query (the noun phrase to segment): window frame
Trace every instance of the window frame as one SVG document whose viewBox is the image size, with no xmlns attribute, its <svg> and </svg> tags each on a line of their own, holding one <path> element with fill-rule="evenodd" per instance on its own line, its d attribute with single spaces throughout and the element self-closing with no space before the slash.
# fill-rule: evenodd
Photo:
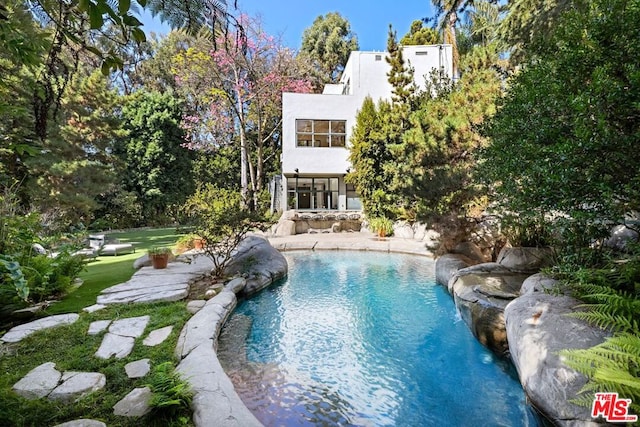
<svg viewBox="0 0 640 427">
<path fill-rule="evenodd" d="M 346 148 L 347 143 L 346 132 L 346 120 L 330 119 L 295 119 L 295 140 L 296 147 L 329 148 Z M 325 126 L 325 121 L 328 126 L 328 130 L 321 128 Z M 315 131 L 317 126 L 320 131 Z M 306 130 L 309 128 L 308 124 L 310 124 L 310 130 Z M 334 126 L 336 129 L 334 132 Z"/>
</svg>

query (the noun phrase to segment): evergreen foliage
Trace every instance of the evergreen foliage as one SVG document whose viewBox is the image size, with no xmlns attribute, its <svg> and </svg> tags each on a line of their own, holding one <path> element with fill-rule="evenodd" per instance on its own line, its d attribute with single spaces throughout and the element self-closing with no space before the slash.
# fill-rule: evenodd
<svg viewBox="0 0 640 427">
<path fill-rule="evenodd" d="M 304 30 L 300 52 L 302 56 L 308 58 L 312 61 L 320 79 L 320 86 L 326 83 L 337 83 L 351 52 L 359 49 L 357 37 L 351 30 L 349 22 L 337 12 L 332 12 L 317 17 L 311 26 Z"/>
<path fill-rule="evenodd" d="M 558 18 L 555 30 L 550 37 L 540 41 L 531 48 L 532 59 L 513 80 L 487 133 L 493 142 L 485 151 L 481 173 L 495 189 L 498 201 L 506 212 L 516 213 L 516 219 L 545 218 L 553 234 L 561 240 L 562 246 L 577 251 L 607 236 L 613 224 L 624 222 L 625 216 L 639 210 L 640 153 L 637 149 L 640 96 L 640 60 L 635 53 L 640 47 L 640 3 L 623 0 L 607 1 L 597 0 L 590 2 L 587 12 L 579 8 L 568 10 Z"/>
<path fill-rule="evenodd" d="M 425 25 L 425 23 L 421 20 L 414 20 L 411 24 L 409 32 L 400 39 L 400 44 L 404 46 L 415 45 L 428 45 L 440 43 L 441 39 L 437 31 L 430 27 Z"/>
<path fill-rule="evenodd" d="M 422 218 L 454 212 L 462 213 L 480 195 L 472 180 L 472 172 L 476 159 L 473 152 L 486 144 L 486 139 L 479 134 L 479 127 L 485 119 L 495 113 L 495 101 L 501 91 L 499 75 L 493 70 L 484 66 L 478 67 L 470 66 L 456 86 L 434 74 L 426 95 L 411 116 L 409 128 L 398 143 L 390 148 L 394 158 L 398 159 L 391 189 L 402 197 L 402 205 L 418 212 L 418 217 Z M 485 48 L 476 47 L 479 51 Z"/>
<path fill-rule="evenodd" d="M 377 107 L 371 98 L 367 97 L 364 102 L 356 117 L 356 122 L 351 139 L 350 155 L 349 159 L 355 170 L 349 173 L 346 178 L 347 182 L 354 184 L 362 199 L 363 209 L 366 215 L 370 217 L 380 217 L 395 218 L 395 205 L 389 187 L 391 185 L 394 160 L 388 147 L 389 138 L 388 129 L 391 104 L 382 100 Z"/>
<path fill-rule="evenodd" d="M 165 214 L 171 214 L 170 207 L 178 208 L 194 190 L 195 185 L 192 174 L 191 164 L 195 154 L 181 146 L 185 143 L 185 134 L 180 125 L 183 117 L 183 103 L 170 93 L 161 94 L 144 92 L 131 95 L 122 109 L 123 127 L 127 134 L 117 144 L 115 153 L 122 161 L 125 167 L 121 173 L 123 191 L 134 193 L 141 205 L 143 222 L 147 224 L 163 222 Z"/>
</svg>

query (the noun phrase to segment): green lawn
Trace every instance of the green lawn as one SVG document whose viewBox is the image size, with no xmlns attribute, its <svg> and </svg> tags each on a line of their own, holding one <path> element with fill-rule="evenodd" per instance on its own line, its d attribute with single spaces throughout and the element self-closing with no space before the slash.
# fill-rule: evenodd
<svg viewBox="0 0 640 427">
<path fill-rule="evenodd" d="M 153 247 L 174 247 L 176 242 L 180 235 L 175 228 L 165 228 L 161 229 L 149 229 L 106 234 L 109 240 L 116 239 L 122 243 L 132 243 L 136 249 L 135 253 L 115 256 L 100 256 L 88 263 L 86 269 L 81 273 L 80 277 L 84 282 L 82 286 L 69 294 L 59 302 L 54 303 L 46 310 L 46 314 L 52 314 L 78 312 L 84 307 L 94 304 L 99 293 L 106 288 L 126 281 L 134 274 L 133 262 L 145 254 L 147 250 Z"/>
<path fill-rule="evenodd" d="M 148 426 L 158 427 L 175 426 L 192 426 L 191 417 L 192 413 L 186 402 L 171 402 L 172 394 L 162 400 L 169 404 L 164 408 L 157 408 L 142 418 L 117 417 L 113 413 L 113 406 L 134 388 L 153 384 L 154 372 L 161 364 L 168 362 L 175 366 L 176 362 L 174 354 L 179 334 L 189 316 L 185 302 L 164 302 L 153 304 L 129 304 L 113 305 L 95 313 L 81 313 L 79 320 L 73 324 L 44 330 L 35 333 L 18 343 L 2 345 L 3 351 L 0 355 L 0 425 L 21 427 L 50 426 L 78 418 L 90 418 L 104 421 L 109 426 L 127 427 Z M 106 376 L 106 388 L 67 405 L 45 399 L 26 400 L 13 392 L 12 386 L 31 370 L 45 362 L 54 362 L 58 371 L 100 372 Z M 99 359 L 93 356 L 102 341 L 104 334 L 89 336 L 87 331 L 91 322 L 98 320 L 110 320 L 147 315 L 151 318 L 145 330 L 149 331 L 167 326 L 173 326 L 173 331 L 167 340 L 153 348 L 142 344 L 142 337 L 138 338 L 130 355 L 122 359 Z M 124 367 L 126 363 L 149 357 L 153 372 L 140 379 L 128 379 Z"/>
</svg>

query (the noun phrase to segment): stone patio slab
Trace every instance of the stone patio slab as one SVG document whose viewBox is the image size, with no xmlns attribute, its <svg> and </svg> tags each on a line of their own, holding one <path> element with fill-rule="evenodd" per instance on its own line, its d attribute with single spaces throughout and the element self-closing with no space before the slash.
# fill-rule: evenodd
<svg viewBox="0 0 640 427">
<path fill-rule="evenodd" d="M 18 342 L 35 332 L 41 330 L 74 323 L 79 319 L 79 315 L 76 313 L 72 313 L 68 314 L 62 314 L 50 316 L 27 323 L 19 325 L 13 328 L 2 337 L 0 341 L 11 343 Z"/>
<path fill-rule="evenodd" d="M 148 323 L 150 316 L 146 315 L 137 317 L 121 319 L 113 321 L 113 322 L 109 328 L 109 332 L 112 334 L 119 335 L 125 337 L 129 337 L 136 338 L 140 337 L 143 333 Z"/>
<path fill-rule="evenodd" d="M 106 330 L 111 323 L 111 320 L 99 320 L 101 321 L 96 321 L 92 322 L 89 326 L 88 332 L 87 333 L 92 336 L 100 333 Z"/>
</svg>

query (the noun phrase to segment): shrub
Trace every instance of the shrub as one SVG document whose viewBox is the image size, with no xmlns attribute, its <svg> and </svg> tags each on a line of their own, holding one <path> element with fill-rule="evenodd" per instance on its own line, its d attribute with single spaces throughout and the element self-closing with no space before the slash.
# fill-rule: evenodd
<svg viewBox="0 0 640 427">
<path fill-rule="evenodd" d="M 242 205 L 242 199 L 240 193 L 233 190 L 218 188 L 210 184 L 206 184 L 200 188 L 189 198 L 184 206 L 185 211 L 195 222 L 195 233 L 204 239 L 204 252 L 214 263 L 213 273 L 217 276 L 222 276 L 226 266 L 231 260 L 231 256 L 233 252 L 244 238 L 252 229 L 263 228 L 267 225 L 264 216 L 251 211 Z"/>
</svg>

